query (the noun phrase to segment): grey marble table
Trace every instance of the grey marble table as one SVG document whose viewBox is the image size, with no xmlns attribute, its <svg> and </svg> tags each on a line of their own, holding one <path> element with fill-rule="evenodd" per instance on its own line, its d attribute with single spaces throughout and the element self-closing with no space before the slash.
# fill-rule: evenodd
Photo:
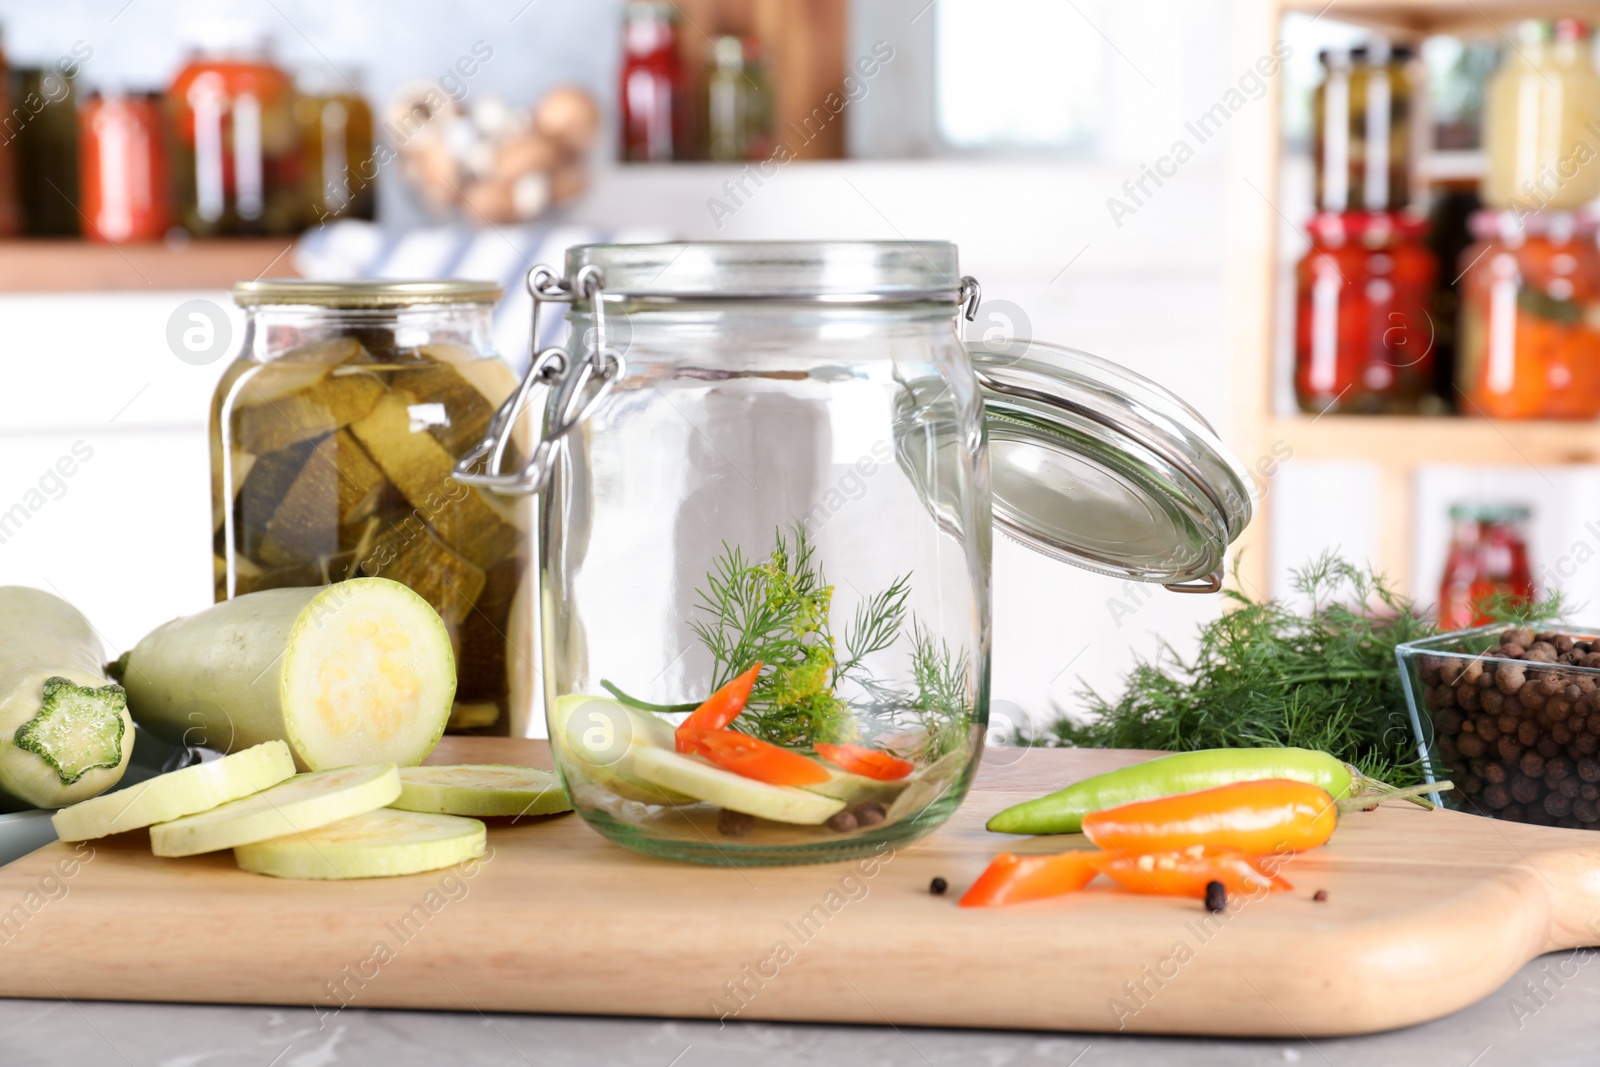
<svg viewBox="0 0 1600 1067">
<path fill-rule="evenodd" d="M 1533 1067 L 1600 1064 L 1600 951 L 1580 950 L 1537 959 L 1492 996 L 1464 1011 L 1424 1026 L 1368 1037 L 1340 1039 L 1232 1040 L 790 1024 L 742 1023 L 721 1028 L 714 1023 L 604 1017 L 537 1016 L 351 1009 L 319 1021 L 311 1009 L 51 1001 L 0 1000 L 0 1064 L 4 1067 L 120 1067 L 331 1067 L 335 1065 L 524 1065 L 615 1064 L 630 1067 L 750 1067 L 770 1064 L 871 1065 L 1071 1065 L 1275 1065 L 1301 1063 L 1313 1067 L 1381 1067 L 1389 1064 L 1434 1067 Z"/>
</svg>

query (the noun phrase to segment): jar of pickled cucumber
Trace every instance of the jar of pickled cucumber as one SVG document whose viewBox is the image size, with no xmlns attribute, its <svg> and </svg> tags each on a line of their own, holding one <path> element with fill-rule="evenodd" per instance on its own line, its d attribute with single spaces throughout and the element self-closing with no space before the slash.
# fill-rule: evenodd
<svg viewBox="0 0 1600 1067">
<path fill-rule="evenodd" d="M 276 587 L 324 585 L 359 576 L 381 576 L 405 583 L 429 601 L 451 631 L 459 679 L 449 730 L 503 735 L 523 729 L 531 706 L 531 598 L 528 594 L 528 501 L 487 494 L 453 479 L 452 468 L 484 435 L 492 415 L 517 387 L 517 377 L 492 351 L 490 313 L 502 290 L 494 283 L 459 281 L 325 283 L 293 279 L 239 283 L 232 296 L 248 314 L 242 350 L 216 387 L 211 422 L 215 595 L 218 600 Z"/>
</svg>

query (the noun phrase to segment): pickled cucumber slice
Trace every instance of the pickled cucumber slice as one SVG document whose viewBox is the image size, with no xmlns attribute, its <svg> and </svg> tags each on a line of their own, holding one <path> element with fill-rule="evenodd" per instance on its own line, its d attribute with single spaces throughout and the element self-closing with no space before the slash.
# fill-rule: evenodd
<svg viewBox="0 0 1600 1067">
<path fill-rule="evenodd" d="M 341 551 L 321 557 L 322 584 L 328 584 L 359 576 L 361 563 L 369 557 L 374 548 L 381 521 L 376 515 L 359 522 L 341 526 L 338 533 L 338 540 Z"/>
<path fill-rule="evenodd" d="M 425 599 L 448 625 L 455 626 L 461 623 L 485 586 L 486 573 L 441 542 L 431 530 L 411 518 L 379 534 L 372 552 L 362 560 L 362 571 L 370 576 L 381 576 L 408 586 Z"/>
<path fill-rule="evenodd" d="M 456 367 L 439 363 L 427 363 L 396 374 L 391 381 L 391 388 L 411 395 L 413 404 L 425 403 L 438 405 L 444 418 L 430 420 L 428 431 L 453 456 L 463 455 L 483 440 L 494 408 L 479 390 L 465 380 Z"/>
<path fill-rule="evenodd" d="M 457 659 L 457 702 L 496 701 L 508 694 L 507 656 L 521 653 L 508 651 L 511 611 L 525 571 L 523 557 L 515 556 L 497 564 L 486 572 L 483 587 L 461 624 L 461 649 Z"/>
<path fill-rule="evenodd" d="M 688 795 L 723 808 L 778 822 L 806 825 L 821 824 L 846 806 L 844 801 L 796 788 L 771 785 L 735 774 L 694 758 L 651 746 L 634 749 L 631 760 L 632 772 L 647 781 Z"/>
<path fill-rule="evenodd" d="M 306 441 L 258 457 L 245 478 L 235 503 L 234 538 L 238 550 L 253 560 L 261 561 L 260 552 L 267 527 L 313 452 L 317 441 Z"/>
<path fill-rule="evenodd" d="M 250 872 L 284 878 L 332 880 L 405 875 L 449 867 L 483 855 L 486 849 L 486 826 L 475 819 L 386 808 L 354 816 L 306 832 L 235 847 L 234 854 L 239 867 Z"/>
<path fill-rule="evenodd" d="M 52 822 L 59 839 L 70 842 L 92 839 L 174 820 L 211 809 L 227 802 L 251 795 L 294 776 L 294 762 L 286 742 L 272 741 L 217 759 L 160 775 L 122 790 L 83 801 L 53 813 Z"/>
<path fill-rule="evenodd" d="M 340 528 L 371 516 L 376 509 L 386 482 L 382 472 L 348 432 L 341 430 L 315 444 L 262 531 L 258 554 L 260 561 L 270 565 L 284 565 L 317 560 L 340 550 Z"/>
<path fill-rule="evenodd" d="M 299 775 L 257 793 L 193 815 L 150 827 L 152 850 L 158 856 L 179 857 L 221 850 L 306 832 L 357 815 L 384 807 L 400 796 L 401 786 L 397 768 L 392 764 L 351 767 Z"/>
<path fill-rule="evenodd" d="M 515 765 L 479 764 L 404 768 L 400 771 L 402 794 L 390 807 L 408 811 L 441 813 L 468 816 L 529 816 L 553 814 L 572 810 L 572 806 L 556 776 L 552 772 Z"/>
<path fill-rule="evenodd" d="M 391 393 L 382 398 L 369 415 L 349 428 L 399 491 L 455 551 L 482 570 L 509 556 L 521 542 L 521 531 L 506 520 L 476 492 L 452 480 L 454 457 L 428 433 L 414 431 L 406 393 Z"/>
<path fill-rule="evenodd" d="M 386 392 L 384 382 L 373 374 L 351 368 L 349 372 L 335 371 L 308 388 L 262 403 L 236 408 L 234 434 L 241 448 L 259 454 L 276 451 L 299 442 L 324 436 L 366 416 Z"/>
<path fill-rule="evenodd" d="M 228 511 L 235 505 L 248 475 L 257 458 L 254 454 L 236 448 L 231 451 L 231 474 L 225 486 L 221 458 L 223 451 L 220 439 L 213 435 L 212 444 L 212 490 L 214 531 L 221 531 Z"/>
<path fill-rule="evenodd" d="M 487 728 L 495 724 L 500 718 L 501 708 L 497 702 L 463 702 L 459 700 L 453 706 L 446 728 L 447 732 L 454 732 Z"/>
<path fill-rule="evenodd" d="M 321 569 L 316 562 L 299 563 L 285 567 L 265 568 L 250 561 L 247 557 L 240 556 L 235 559 L 237 576 L 236 593 L 241 594 L 284 588 L 296 588 L 321 584 Z"/>
</svg>

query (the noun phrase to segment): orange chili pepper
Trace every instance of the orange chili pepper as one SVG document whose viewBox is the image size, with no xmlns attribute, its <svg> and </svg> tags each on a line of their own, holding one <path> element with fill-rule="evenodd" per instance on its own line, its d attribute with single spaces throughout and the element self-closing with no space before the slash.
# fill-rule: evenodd
<svg viewBox="0 0 1600 1067">
<path fill-rule="evenodd" d="M 1247 894 L 1260 889 L 1275 891 L 1293 889 L 1292 885 L 1280 877 L 1263 870 L 1255 858 L 1235 849 L 1196 845 L 1185 849 L 1137 855 L 1112 855 L 1108 853 L 1092 853 L 1097 869 L 1133 892 L 1149 894 L 1206 898 L 1206 885 L 1213 881 L 1221 882 L 1229 894 Z"/>
<path fill-rule="evenodd" d="M 1236 849 L 1252 855 L 1305 851 L 1326 843 L 1337 824 L 1337 805 L 1329 794 L 1313 784 L 1287 779 L 1266 779 L 1238 782 L 1184 794 L 1130 803 L 1083 816 L 1082 831 L 1099 847 L 1120 856 L 1169 851 L 1199 845 Z"/>
<path fill-rule="evenodd" d="M 739 775 L 772 784 L 786 786 L 805 786 L 829 781 L 830 776 L 827 770 L 811 759 L 752 736 L 728 730 L 715 730 L 690 727 L 685 724 L 677 729 L 677 746 L 680 751 L 698 755 L 723 768 Z"/>
<path fill-rule="evenodd" d="M 681 732 L 685 729 L 722 730 L 742 712 L 762 665 L 758 660 L 753 667 L 721 687 L 689 715 L 679 727 L 680 738 L 676 746 L 679 752 L 686 752 L 681 738 Z"/>
<path fill-rule="evenodd" d="M 1097 863 L 1104 855 L 1094 851 L 1074 851 L 1059 854 L 1019 856 L 1011 853 L 999 854 L 959 900 L 960 907 L 989 907 L 1055 897 L 1079 890 L 1089 883 L 1098 873 Z"/>
<path fill-rule="evenodd" d="M 855 744 L 836 744 L 818 743 L 814 747 L 820 757 L 849 772 L 877 780 L 889 781 L 907 777 L 914 769 L 914 764 L 883 751 Z"/>
</svg>

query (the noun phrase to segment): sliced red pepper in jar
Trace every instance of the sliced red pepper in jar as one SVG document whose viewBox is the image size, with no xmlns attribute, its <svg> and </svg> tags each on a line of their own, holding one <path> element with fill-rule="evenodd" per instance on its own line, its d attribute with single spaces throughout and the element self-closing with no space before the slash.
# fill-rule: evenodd
<svg viewBox="0 0 1600 1067">
<path fill-rule="evenodd" d="M 745 777 L 775 785 L 800 786 L 819 784 L 830 779 L 828 771 L 816 762 L 800 754 L 748 735 L 728 730 L 715 730 L 690 727 L 685 724 L 677 729 L 677 746 L 679 751 L 700 756 L 722 768 Z"/>
<path fill-rule="evenodd" d="M 1109 852 L 1128 855 L 1169 851 L 1199 845 L 1237 849 L 1254 856 L 1305 851 L 1327 843 L 1338 822 L 1337 804 L 1325 790 L 1308 783 L 1282 778 L 1238 782 L 1178 795 L 1128 803 L 1083 816 L 1081 829 L 1092 842 Z"/>
<path fill-rule="evenodd" d="M 1010 853 L 999 854 L 959 900 L 960 907 L 990 907 L 1056 897 L 1082 889 L 1096 876 L 1102 854 L 1096 851 L 1073 851 L 1059 854 L 1021 856 Z"/>
<path fill-rule="evenodd" d="M 686 729 L 720 730 L 725 728 L 742 712 L 762 665 L 759 660 L 755 665 L 720 688 L 690 714 L 678 728 L 679 736 L 677 746 L 678 752 L 686 752 L 682 739 L 682 731 Z"/>
<path fill-rule="evenodd" d="M 884 751 L 855 744 L 835 744 L 819 743 L 814 746 L 817 753 L 825 760 L 848 772 L 877 780 L 888 781 L 907 777 L 914 769 L 914 764 Z"/>
<path fill-rule="evenodd" d="M 1136 855 L 1115 855 L 1103 852 L 1093 853 L 1096 868 L 1135 893 L 1205 898 L 1207 883 L 1220 881 L 1229 894 L 1252 894 L 1260 890 L 1275 891 L 1293 889 L 1292 885 L 1282 878 L 1263 870 L 1258 859 L 1236 849 L 1197 845 L 1184 849 Z"/>
</svg>

